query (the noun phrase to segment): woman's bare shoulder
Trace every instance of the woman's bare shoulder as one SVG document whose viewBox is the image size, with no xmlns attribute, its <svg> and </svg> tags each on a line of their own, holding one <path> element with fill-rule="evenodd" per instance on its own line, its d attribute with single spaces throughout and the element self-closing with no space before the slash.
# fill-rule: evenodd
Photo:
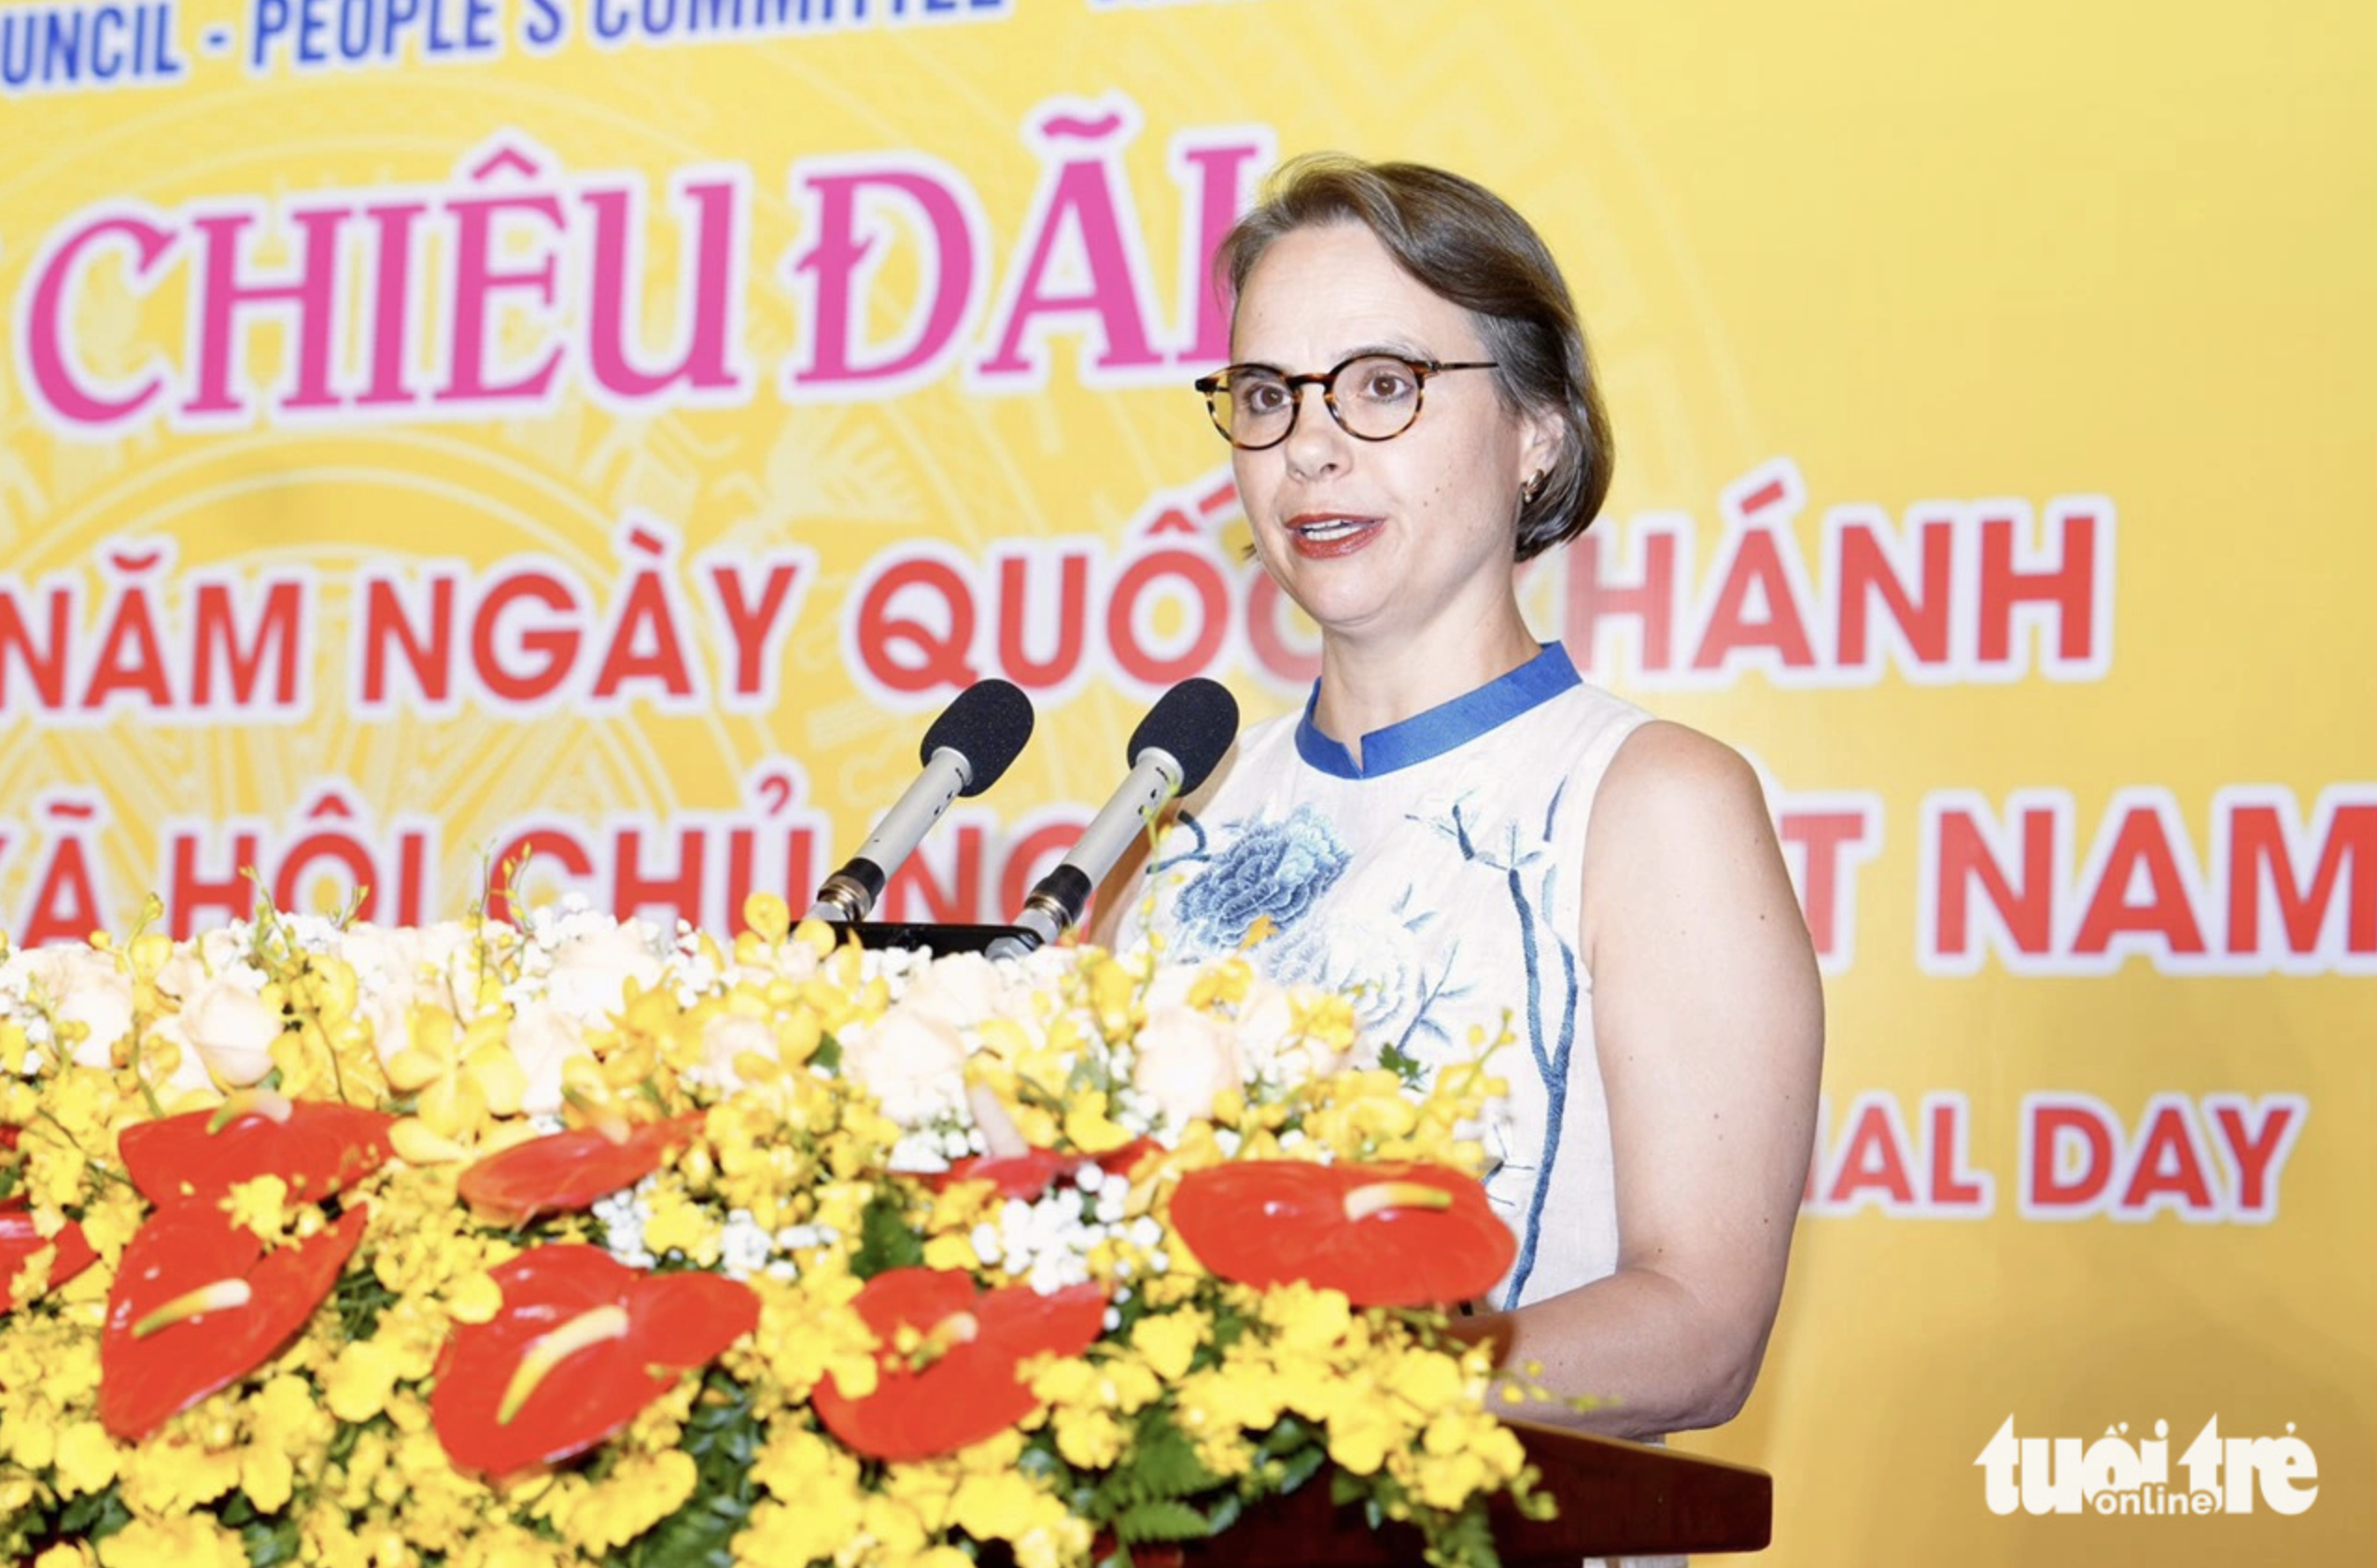
<svg viewBox="0 0 2377 1568">
<path fill-rule="evenodd" d="M 1653 719 L 1639 725 L 1629 735 L 1614 755 L 1596 797 L 1596 822 L 1619 819 L 1690 819 L 1752 807 L 1764 812 L 1763 789 L 1753 766 L 1736 749 L 1700 731 L 1672 721 Z"/>
<path fill-rule="evenodd" d="M 1638 911 L 1668 903 L 1678 897 L 1788 896 L 1764 791 L 1755 768 L 1733 747 L 1684 724 L 1656 720 L 1641 724 L 1618 749 L 1595 796 L 1584 874 L 1584 934 L 1589 944 L 1608 909 Z"/>
</svg>

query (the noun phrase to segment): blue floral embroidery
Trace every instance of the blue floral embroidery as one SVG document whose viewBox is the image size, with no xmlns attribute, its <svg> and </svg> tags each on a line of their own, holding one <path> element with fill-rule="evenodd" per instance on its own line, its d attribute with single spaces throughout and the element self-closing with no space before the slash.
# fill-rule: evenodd
<svg viewBox="0 0 2377 1568">
<path fill-rule="evenodd" d="M 1320 814 L 1307 804 L 1282 821 L 1244 823 L 1234 841 L 1210 857 L 1202 874 L 1181 891 L 1173 909 L 1186 956 L 1233 949 L 1257 919 L 1267 916 L 1282 931 L 1293 927 L 1343 874 L 1352 857 Z"/>
<path fill-rule="evenodd" d="M 1501 855 L 1492 853 L 1470 819 L 1468 797 L 1456 803 L 1442 819 L 1426 824 L 1454 843 L 1468 862 L 1503 875 L 1516 917 L 1525 977 L 1526 1043 L 1546 1092 L 1546 1122 L 1541 1155 L 1534 1167 L 1518 1255 L 1509 1278 L 1505 1308 L 1518 1305 L 1535 1265 L 1560 1144 L 1582 990 L 1576 948 L 1567 933 L 1552 927 L 1547 915 L 1554 906 L 1557 865 L 1544 863 L 1556 833 L 1567 786 L 1564 780 L 1554 791 L 1547 805 L 1540 840 L 1526 843 L 1515 820 L 1503 825 Z M 1548 999 L 1542 944 L 1547 938 L 1560 964 L 1558 1000 Z M 1530 900 L 1526 873 L 1543 867 L 1536 896 Z"/>
</svg>

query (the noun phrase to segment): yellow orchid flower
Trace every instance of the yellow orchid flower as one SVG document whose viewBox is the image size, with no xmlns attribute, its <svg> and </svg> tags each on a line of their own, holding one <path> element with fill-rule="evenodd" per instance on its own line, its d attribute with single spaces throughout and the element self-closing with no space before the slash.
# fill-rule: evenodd
<svg viewBox="0 0 2377 1568">
<path fill-rule="evenodd" d="M 527 1079 L 505 1037 L 506 1015 L 483 1012 L 466 1027 L 439 1008 L 423 1004 L 415 1008 L 408 1020 L 406 1047 L 388 1061 L 386 1073 L 393 1090 L 415 1095 L 415 1112 L 393 1130 L 400 1152 L 409 1160 L 458 1157 L 494 1118 L 518 1115 Z M 417 1124 L 417 1131 L 406 1132 L 405 1123 Z"/>
</svg>

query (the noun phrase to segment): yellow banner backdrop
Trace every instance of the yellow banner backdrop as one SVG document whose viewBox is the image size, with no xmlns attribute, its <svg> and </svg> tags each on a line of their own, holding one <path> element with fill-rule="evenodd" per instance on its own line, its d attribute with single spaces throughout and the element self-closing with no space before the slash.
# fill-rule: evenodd
<svg viewBox="0 0 2377 1568">
<path fill-rule="evenodd" d="M 2210 7 L 1584 7 L 1555 0 L 6 0 L 0 21 L 0 930 L 37 942 L 122 920 L 153 888 L 177 931 L 225 919 L 263 884 L 300 906 L 368 894 L 381 920 L 455 914 L 524 846 L 532 890 L 724 928 L 751 887 L 805 895 L 908 778 L 925 718 L 978 674 L 1005 673 L 1039 703 L 1041 735 L 1004 784 L 946 825 L 890 896 L 895 915 L 1003 918 L 1121 776 L 1121 739 L 1160 689 L 1211 672 L 1261 716 L 1301 696 L 1311 635 L 1244 561 L 1227 461 L 1187 382 L 1226 357 L 1203 258 L 1277 157 L 1320 147 L 1454 166 L 1508 194 L 1554 241 L 1594 331 L 1623 457 L 1606 520 L 1527 580 L 1529 611 L 1601 680 L 1758 760 L 1831 981 L 1827 1109 L 1784 1312 L 1749 1410 L 1690 1446 L 1775 1471 L 1777 1562 L 2354 1561 L 2377 1528 L 2370 978 L 2377 970 L 2377 758 L 2345 693 L 2377 654 L 2363 590 L 2377 552 L 2358 520 L 2377 269 L 2377 26 L 2363 7 L 2300 6 L 2251 23 Z"/>
</svg>

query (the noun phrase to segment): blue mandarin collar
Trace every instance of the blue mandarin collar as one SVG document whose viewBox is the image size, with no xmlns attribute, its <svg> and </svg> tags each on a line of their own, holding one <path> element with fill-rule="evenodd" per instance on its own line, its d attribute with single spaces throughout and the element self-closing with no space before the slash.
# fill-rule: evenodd
<svg viewBox="0 0 2377 1568">
<path fill-rule="evenodd" d="M 1558 641 L 1543 644 L 1536 657 L 1484 686 L 1362 737 L 1360 764 L 1343 745 L 1320 732 L 1314 719 L 1320 686 L 1316 680 L 1294 735 L 1299 754 L 1306 763 L 1331 777 L 1347 779 L 1376 778 L 1446 753 L 1579 685 L 1582 680 Z"/>
</svg>

